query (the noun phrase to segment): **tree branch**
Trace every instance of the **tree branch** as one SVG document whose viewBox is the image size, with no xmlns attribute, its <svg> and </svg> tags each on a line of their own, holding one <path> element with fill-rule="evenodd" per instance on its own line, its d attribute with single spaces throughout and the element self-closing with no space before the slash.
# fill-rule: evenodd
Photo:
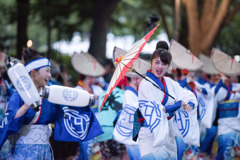
<svg viewBox="0 0 240 160">
<path fill-rule="evenodd" d="M 205 37 L 205 36 L 210 28 L 211 28 L 211 26 L 213 22 L 214 17 L 216 13 L 217 4 L 217 0 L 205 0 L 204 3 L 202 12 L 201 17 L 200 23 L 201 33 L 203 36 L 201 37 Z"/>
<path fill-rule="evenodd" d="M 197 0 L 185 0 L 182 2 L 184 2 L 186 7 L 188 20 L 189 35 L 188 36 L 189 50 L 190 48 L 191 52 L 197 56 L 198 56 L 199 52 L 200 52 L 199 48 L 200 38 L 200 27 L 199 20 L 198 7 Z"/>
<path fill-rule="evenodd" d="M 210 47 L 211 47 L 214 41 L 214 39 L 219 30 L 220 29 L 225 17 L 226 17 L 230 3 L 231 0 L 222 0 L 216 15 L 213 23 L 212 24 L 210 29 L 206 35 L 206 37 L 201 42 L 201 48 L 202 50 L 206 50 Z"/>
</svg>

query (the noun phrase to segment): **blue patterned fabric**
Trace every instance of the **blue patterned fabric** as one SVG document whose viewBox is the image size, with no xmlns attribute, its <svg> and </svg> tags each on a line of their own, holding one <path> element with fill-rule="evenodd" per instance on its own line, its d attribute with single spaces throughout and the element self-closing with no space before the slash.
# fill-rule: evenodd
<svg viewBox="0 0 240 160">
<path fill-rule="evenodd" d="M 187 144 L 184 143 L 183 139 L 179 137 L 175 137 L 175 138 L 177 145 L 177 158 L 178 160 L 182 160 L 183 155 L 186 147 L 187 147 Z"/>
<path fill-rule="evenodd" d="M 89 160 L 91 155 L 92 155 L 92 148 L 94 143 L 94 139 L 90 139 L 92 140 L 81 142 L 79 143 L 79 147 L 80 155 L 78 156 L 78 160 Z"/>
<path fill-rule="evenodd" d="M 226 134 L 218 136 L 218 151 L 217 155 L 216 160 L 226 160 L 239 159 L 240 157 L 240 133 L 236 131 L 237 132 L 233 132 Z"/>
<path fill-rule="evenodd" d="M 169 153 L 172 151 L 167 152 L 169 151 L 165 151 L 164 149 L 156 153 L 154 152 L 155 153 L 150 153 L 146 155 L 145 154 L 142 158 L 142 160 L 177 160 L 177 157 L 173 156 L 173 153 Z"/>
<path fill-rule="evenodd" d="M 217 135 L 217 131 L 218 127 L 216 126 L 211 126 L 211 128 L 207 128 L 207 132 L 205 137 L 201 144 L 200 148 L 201 152 L 206 153 L 208 153 L 210 156 L 212 153 L 212 149 L 215 137 Z"/>
<path fill-rule="evenodd" d="M 8 158 L 9 160 L 13 159 L 14 160 L 48 160 L 52 160 L 53 158 L 53 156 L 51 148 L 49 144 L 31 144 L 33 145 L 27 144 L 18 144 L 13 147 L 15 148 L 12 148 L 12 156 Z"/>
<path fill-rule="evenodd" d="M 175 138 L 177 145 L 177 158 L 178 160 L 187 159 L 193 159 L 197 156 L 198 152 L 198 148 L 197 146 L 189 145 L 185 143 L 184 143 L 183 139 L 179 137 L 175 137 Z"/>
<path fill-rule="evenodd" d="M 126 149 L 130 160 L 141 160 L 141 157 L 139 147 L 138 145 L 126 145 Z"/>
<path fill-rule="evenodd" d="M 11 135 L 15 133 L 25 124 L 29 124 L 33 118 L 36 112 L 30 108 L 27 111 L 25 115 L 20 117 L 16 119 L 14 119 L 14 117 L 17 111 L 24 103 L 19 94 L 18 93 L 14 93 L 11 97 L 9 102 L 7 110 L 5 115 L 6 115 L 4 119 L 0 124 L 0 135 L 3 135 L 1 136 L 0 137 L 0 149 L 1 147 L 9 135 Z M 56 106 L 46 100 L 43 100 L 42 105 L 41 114 L 45 116 L 40 116 L 39 120 L 38 120 L 37 124 L 46 124 L 53 123 L 55 118 L 56 108 Z"/>
<path fill-rule="evenodd" d="M 91 139 L 100 134 L 103 133 L 99 124 L 95 116 L 91 111 L 90 107 L 70 107 L 57 105 L 49 102 L 44 98 L 42 102 L 41 112 L 40 116 L 35 125 L 42 124 L 46 124 L 55 123 L 55 134 L 54 136 L 56 140 L 63 141 L 82 141 Z M 5 116 L 5 118 L 0 123 L 0 149 L 7 138 L 11 135 L 18 132 L 21 127 L 30 123 L 35 115 L 36 112 L 30 108 L 27 111 L 24 116 L 14 119 L 14 117 L 17 111 L 24 103 L 19 94 L 17 92 L 11 96 Z M 28 145 L 27 146 L 21 145 L 14 145 L 14 150 L 12 150 L 12 154 L 18 159 L 28 159 L 26 158 L 22 158 L 23 150 L 26 150 L 26 155 L 30 154 L 34 157 L 35 152 L 31 153 L 27 153 L 28 147 L 29 147 L 37 152 L 39 151 L 39 155 L 36 155 L 37 158 L 31 158 L 34 159 L 48 159 L 49 155 L 46 153 L 44 148 L 47 146 L 38 145 Z M 83 135 L 84 134 L 83 138 L 79 140 L 79 135 Z M 46 152 L 50 153 L 48 149 Z M 87 121 L 88 125 L 85 125 Z"/>
<path fill-rule="evenodd" d="M 237 117 L 238 113 L 239 102 L 237 101 L 236 103 L 235 101 L 233 102 L 229 101 L 231 102 L 226 102 L 218 105 L 217 111 L 218 113 L 218 118 L 226 118 L 233 117 Z"/>
<path fill-rule="evenodd" d="M 68 107 L 64 106 L 61 111 L 60 108 L 57 113 L 57 117 L 55 123 L 55 132 L 54 136 L 55 140 L 68 141 L 78 141 L 78 142 L 82 141 L 86 141 L 91 139 L 103 133 L 103 132 L 95 116 L 90 108 L 90 106 L 84 107 Z"/>
<path fill-rule="evenodd" d="M 138 108 L 134 114 L 133 131 L 132 139 L 135 141 L 137 140 L 139 131 L 141 127 L 141 125 L 138 120 L 141 113 L 140 112 Z"/>
</svg>

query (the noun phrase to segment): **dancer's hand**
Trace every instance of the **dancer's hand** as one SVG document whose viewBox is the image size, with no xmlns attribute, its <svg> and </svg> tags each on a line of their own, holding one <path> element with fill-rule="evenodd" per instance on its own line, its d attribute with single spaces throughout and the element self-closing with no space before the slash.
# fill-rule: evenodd
<svg viewBox="0 0 240 160">
<path fill-rule="evenodd" d="M 182 107 L 183 107 L 185 111 L 189 111 L 193 109 L 193 107 L 183 101 L 182 102 L 181 108 Z"/>
</svg>

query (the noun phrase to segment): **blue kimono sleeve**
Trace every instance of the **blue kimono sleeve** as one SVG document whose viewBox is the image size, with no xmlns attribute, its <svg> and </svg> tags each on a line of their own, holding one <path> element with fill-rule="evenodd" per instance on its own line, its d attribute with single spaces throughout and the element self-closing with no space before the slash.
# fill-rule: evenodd
<svg viewBox="0 0 240 160">
<path fill-rule="evenodd" d="M 73 141 L 77 142 L 90 140 L 91 139 L 103 133 L 102 129 L 97 119 L 90 108 L 90 106 L 82 107 L 81 107 L 80 107 L 59 106 L 58 108 L 57 106 L 57 117 L 55 123 L 54 135 L 54 139 L 60 141 Z"/>
<path fill-rule="evenodd" d="M 23 116 L 16 119 L 14 119 L 14 117 L 18 110 L 23 104 L 24 103 L 20 97 L 16 92 L 10 99 L 7 110 L 5 114 L 5 118 L 0 122 L 0 148 L 1 148 L 5 141 L 8 137 L 9 136 L 17 132 L 21 127 L 24 122 L 24 118 Z"/>
<path fill-rule="evenodd" d="M 23 122 L 23 118 L 18 118 L 13 121 L 14 120 L 11 120 L 8 122 L 7 123 L 8 119 L 7 121 L 8 116 L 7 116 L 2 120 L 4 121 L 0 122 L 0 149 L 1 151 L 1 148 L 4 143 L 8 137 L 9 136 L 13 134 L 18 132 L 18 131 L 21 127 Z"/>
</svg>

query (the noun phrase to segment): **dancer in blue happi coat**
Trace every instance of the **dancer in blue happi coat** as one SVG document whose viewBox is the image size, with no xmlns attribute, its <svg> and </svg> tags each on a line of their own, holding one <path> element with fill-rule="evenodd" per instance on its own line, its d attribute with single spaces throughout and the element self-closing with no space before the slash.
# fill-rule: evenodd
<svg viewBox="0 0 240 160">
<path fill-rule="evenodd" d="M 50 122 L 55 124 L 54 140 L 65 141 L 83 141 L 91 139 L 103 132 L 96 118 L 88 106 L 84 107 L 71 107 L 58 105 L 51 103 L 45 99 L 41 99 L 42 105 L 36 110 L 33 109 L 24 102 L 18 93 L 14 93 L 11 97 L 6 111 L 4 120 L 0 123 L 0 148 L 7 138 L 11 140 L 12 147 L 9 159 L 14 159 L 18 160 L 27 159 L 33 159 L 48 160 L 54 159 L 51 147 L 49 142 L 49 138 L 51 135 L 51 129 L 49 126 Z M 23 52 L 25 67 L 40 94 L 42 89 L 46 86 L 51 76 L 50 69 L 50 64 L 48 59 L 42 56 L 35 50 L 31 48 L 26 48 Z"/>
<path fill-rule="evenodd" d="M 127 78 L 128 76 L 129 82 L 128 86 L 126 86 L 126 90 L 123 97 L 123 107 L 122 111 L 121 111 L 117 122 L 113 131 L 114 139 L 120 143 L 125 144 L 129 158 L 131 160 L 140 160 L 141 158 L 138 142 L 133 141 L 133 136 L 134 114 L 138 108 L 139 107 L 138 98 L 138 88 L 140 81 L 141 83 L 142 78 L 141 76 L 133 72 L 127 72 L 126 74 Z M 139 58 L 139 59 L 135 60 L 133 64 L 133 67 L 137 72 L 143 76 L 145 76 L 148 69 L 150 69 L 150 63 L 144 60 Z M 115 56 L 112 57 L 119 57 L 120 55 L 124 56 L 127 52 L 116 47 L 115 48 Z M 118 56 L 118 51 L 120 52 L 119 54 Z"/>
<path fill-rule="evenodd" d="M 218 126 L 218 150 L 216 160 L 225 160 L 240 159 L 240 118 L 239 111 L 240 89 L 240 85 L 239 80 L 235 77 L 240 74 L 240 67 L 239 63 L 235 61 L 230 57 L 226 54 L 219 50 L 213 49 L 211 57 L 214 66 L 221 74 L 221 78 L 215 89 L 215 107 L 216 117 L 215 122 Z"/>
</svg>

